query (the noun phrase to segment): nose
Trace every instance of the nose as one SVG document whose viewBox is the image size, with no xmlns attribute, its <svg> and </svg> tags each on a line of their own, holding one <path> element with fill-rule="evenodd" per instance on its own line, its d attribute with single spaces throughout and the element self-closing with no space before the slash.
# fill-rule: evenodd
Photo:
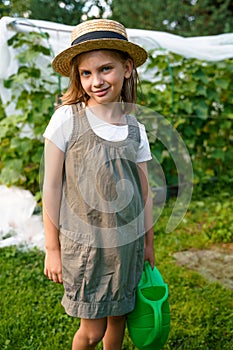
<svg viewBox="0 0 233 350">
<path fill-rule="evenodd" d="M 103 85 L 104 83 L 104 81 L 100 73 L 97 73 L 93 75 L 93 86 L 95 87 L 99 87 Z"/>
</svg>

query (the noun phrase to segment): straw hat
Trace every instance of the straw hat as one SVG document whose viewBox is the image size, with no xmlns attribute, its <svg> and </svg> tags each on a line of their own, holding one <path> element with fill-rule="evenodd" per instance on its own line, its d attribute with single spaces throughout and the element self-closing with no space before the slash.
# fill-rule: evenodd
<svg viewBox="0 0 233 350">
<path fill-rule="evenodd" d="M 123 25 L 113 20 L 101 19 L 97 19 L 95 20 L 89 20 L 77 25 L 72 32 L 71 41 L 71 47 L 63 51 L 56 56 L 53 61 L 52 64 L 53 69 L 60 74 L 65 76 L 69 76 L 70 70 L 70 65 L 72 58 L 79 54 L 93 50 L 104 49 L 113 49 L 125 52 L 129 54 L 133 60 L 136 67 L 141 65 L 147 60 L 147 53 L 143 48 L 133 43 L 128 41 L 127 33 Z"/>
</svg>

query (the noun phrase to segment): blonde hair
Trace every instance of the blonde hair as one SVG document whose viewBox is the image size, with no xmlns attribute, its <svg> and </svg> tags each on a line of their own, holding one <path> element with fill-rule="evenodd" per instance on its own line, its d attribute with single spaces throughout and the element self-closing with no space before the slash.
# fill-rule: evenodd
<svg viewBox="0 0 233 350">
<path fill-rule="evenodd" d="M 61 99 L 62 101 L 62 105 L 69 105 L 74 104 L 79 102 L 83 102 L 86 107 L 89 97 L 85 92 L 82 86 L 79 74 L 78 65 L 79 67 L 79 54 L 73 58 L 71 62 L 70 77 L 70 81 L 69 86 L 67 90 L 63 95 Z M 121 101 L 124 106 L 123 108 L 124 112 L 128 111 L 130 104 L 135 104 L 137 99 L 137 88 L 138 76 L 136 68 L 134 66 L 131 76 L 127 80 L 125 77 L 123 84 L 121 94 Z M 118 56 L 120 60 L 124 63 L 127 59 L 132 59 L 127 53 L 116 50 L 108 50 Z"/>
</svg>

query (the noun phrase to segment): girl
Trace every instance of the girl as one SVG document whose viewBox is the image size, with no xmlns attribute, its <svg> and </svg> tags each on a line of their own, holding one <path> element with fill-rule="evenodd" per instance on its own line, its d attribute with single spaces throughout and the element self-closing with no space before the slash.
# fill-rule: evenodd
<svg viewBox="0 0 233 350">
<path fill-rule="evenodd" d="M 124 334 L 126 314 L 134 309 L 136 287 L 140 279 L 144 260 L 148 260 L 154 266 L 152 203 L 148 185 L 146 161 L 152 159 L 144 127 L 136 121 L 135 117 L 129 114 L 136 99 L 136 67 L 144 63 L 147 57 L 145 50 L 137 45 L 128 41 L 125 28 L 119 23 L 111 20 L 100 19 L 85 22 L 76 26 L 72 33 L 72 46 L 57 55 L 52 64 L 55 71 L 70 78 L 70 85 L 63 97 L 63 105 L 56 110 L 44 134 L 45 140 L 45 172 L 43 188 L 43 212 L 46 252 L 44 273 L 51 280 L 64 285 L 64 294 L 62 304 L 69 315 L 81 318 L 80 326 L 73 339 L 72 350 L 93 349 L 103 339 L 104 350 L 120 350 Z"/>
</svg>

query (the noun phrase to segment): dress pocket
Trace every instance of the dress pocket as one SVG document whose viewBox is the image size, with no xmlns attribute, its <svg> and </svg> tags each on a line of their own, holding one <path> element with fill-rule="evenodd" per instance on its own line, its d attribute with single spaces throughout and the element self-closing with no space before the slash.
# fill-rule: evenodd
<svg viewBox="0 0 233 350">
<path fill-rule="evenodd" d="M 62 271 L 63 279 L 64 283 L 72 288 L 75 287 L 80 288 L 82 284 L 86 268 L 88 253 L 88 247 L 81 244 L 73 240 L 62 234 L 61 233 L 59 237 L 60 241 L 61 251 L 62 267 Z"/>
</svg>

